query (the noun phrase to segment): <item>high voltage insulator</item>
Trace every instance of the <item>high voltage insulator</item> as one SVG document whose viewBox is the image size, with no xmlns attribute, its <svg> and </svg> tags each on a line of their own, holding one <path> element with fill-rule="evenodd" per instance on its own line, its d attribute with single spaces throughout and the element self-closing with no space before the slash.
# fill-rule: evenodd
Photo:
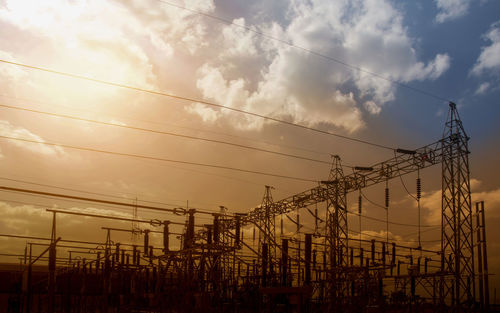
<svg viewBox="0 0 500 313">
<path fill-rule="evenodd" d="M 385 207 L 388 208 L 389 206 L 389 188 L 385 188 Z"/>
<path fill-rule="evenodd" d="M 362 210 L 362 197 L 363 196 L 359 195 L 358 200 L 358 214 L 361 214 Z"/>
<path fill-rule="evenodd" d="M 419 178 L 418 177 L 416 182 L 417 192 L 417 200 L 420 200 L 421 198 L 421 179 Z"/>
</svg>

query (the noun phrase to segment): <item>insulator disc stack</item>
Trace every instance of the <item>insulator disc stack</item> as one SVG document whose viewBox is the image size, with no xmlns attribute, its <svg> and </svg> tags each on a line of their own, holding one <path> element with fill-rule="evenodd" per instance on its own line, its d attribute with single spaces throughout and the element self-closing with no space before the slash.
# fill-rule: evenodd
<svg viewBox="0 0 500 313">
<path fill-rule="evenodd" d="M 417 192 L 417 200 L 420 200 L 421 198 L 421 179 L 419 178 L 418 177 L 416 182 Z"/>
</svg>

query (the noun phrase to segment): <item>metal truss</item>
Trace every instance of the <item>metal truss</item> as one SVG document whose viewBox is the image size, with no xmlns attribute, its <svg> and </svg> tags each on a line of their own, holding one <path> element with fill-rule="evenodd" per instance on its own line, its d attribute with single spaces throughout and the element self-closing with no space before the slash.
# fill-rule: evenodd
<svg viewBox="0 0 500 313">
<path fill-rule="evenodd" d="M 442 280 L 441 299 L 447 302 L 458 311 L 461 308 L 473 306 L 474 277 L 474 265 L 472 211 L 470 185 L 470 178 L 468 142 L 469 138 L 466 134 L 454 103 L 450 103 L 450 113 L 443 136 L 442 143 L 443 156 L 442 161 L 442 232 L 441 236 L 442 270 L 453 275 L 453 281 Z"/>
</svg>

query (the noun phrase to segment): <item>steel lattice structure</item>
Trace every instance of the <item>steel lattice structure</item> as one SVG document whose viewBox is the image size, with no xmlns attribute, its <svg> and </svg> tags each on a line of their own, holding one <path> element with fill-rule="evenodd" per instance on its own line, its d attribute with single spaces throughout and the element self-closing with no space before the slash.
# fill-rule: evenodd
<svg viewBox="0 0 500 313">
<path fill-rule="evenodd" d="M 334 156 L 328 180 L 320 181 L 316 187 L 278 201 L 273 200 L 270 186 L 266 186 L 261 204 L 246 214 L 229 214 L 223 210 L 217 213 L 188 208 L 169 209 L 170 214 L 185 216 L 187 222 L 151 220 L 97 214 L 88 212 L 46 209 L 53 214 L 51 238 L 37 238 L 47 241 L 48 249 L 32 261 L 32 246 L 40 243 L 29 243 L 29 256 L 25 249 L 24 266 L 27 270 L 26 285 L 19 293 L 23 307 L 12 304 L 13 311 L 30 313 L 34 308 L 44 306 L 44 296 L 48 299 L 46 312 L 102 312 L 119 311 L 180 312 L 365 312 L 483 312 L 488 310 L 489 299 L 484 204 L 477 204 L 477 221 L 474 230 L 470 186 L 468 139 L 454 103 L 450 103 L 450 111 L 441 140 L 415 150 L 396 149 L 392 158 L 369 167 L 354 167 L 352 173 L 345 173 L 340 157 Z M 347 194 L 373 185 L 385 183 L 386 211 L 389 206 L 387 184 L 389 180 L 438 164 L 442 166 L 441 248 L 430 249 L 404 242 L 361 238 L 353 237 L 348 227 Z M 163 231 L 143 228 L 144 245 L 113 242 L 110 231 L 137 232 L 136 228 L 128 229 L 103 227 L 107 231 L 105 244 L 64 239 L 56 236 L 56 213 L 144 224 L 148 227 L 163 227 Z M 165 212 L 162 208 L 0 186 L 4 190 L 129 207 L 140 207 Z M 78 253 L 87 253 L 95 257 L 80 260 L 59 258 L 55 248 L 62 249 L 66 243 L 80 244 Z M 31 276 L 33 266 L 49 250 L 49 279 L 35 281 Z M 297 212 L 297 220 L 287 216 L 297 227 L 297 233 L 276 233 L 275 218 Z M 316 218 L 314 232 L 300 232 L 299 211 L 304 207 Z M 317 226 L 319 218 L 317 206 L 314 215 L 307 206 L 325 203 L 325 233 L 320 234 Z M 253 226 L 260 234 L 255 248 L 255 234 L 250 244 L 244 237 L 244 225 Z M 195 224 L 195 214 L 213 215 L 213 224 Z M 151 246 L 150 234 L 163 234 L 163 248 Z M 473 230 L 477 231 L 478 277 L 475 276 Z M 170 246 L 170 235 L 181 235 L 179 248 Z M 35 237 L 0 234 L 4 236 L 31 239 Z M 176 225 L 184 230 L 177 233 L 169 230 Z M 479 293 L 479 303 L 475 291 L 477 285 Z M 97 246 L 87 252 L 88 245 Z M 359 246 L 351 243 L 359 240 Z"/>
<path fill-rule="evenodd" d="M 466 134 L 455 105 L 451 103 L 450 113 L 443 136 L 442 143 L 444 157 L 442 159 L 442 226 L 441 247 L 444 270 L 453 274 L 454 278 L 451 282 L 443 279 L 442 294 L 442 299 L 451 298 L 451 304 L 459 308 L 465 305 L 471 305 L 473 301 L 474 281 L 474 265 L 472 211 L 470 184 L 469 156 L 468 143 L 469 138 Z"/>
</svg>

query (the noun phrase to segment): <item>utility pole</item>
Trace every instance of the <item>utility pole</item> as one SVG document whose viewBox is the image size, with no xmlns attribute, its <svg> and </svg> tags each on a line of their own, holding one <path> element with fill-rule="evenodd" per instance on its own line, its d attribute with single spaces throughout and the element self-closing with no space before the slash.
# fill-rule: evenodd
<svg viewBox="0 0 500 313">
<path fill-rule="evenodd" d="M 49 250 L 49 264 L 48 268 L 49 272 L 48 285 L 48 313 L 55 313 L 55 281 L 56 259 L 56 212 L 53 212 L 52 230 L 51 235 L 51 242 Z"/>
</svg>

